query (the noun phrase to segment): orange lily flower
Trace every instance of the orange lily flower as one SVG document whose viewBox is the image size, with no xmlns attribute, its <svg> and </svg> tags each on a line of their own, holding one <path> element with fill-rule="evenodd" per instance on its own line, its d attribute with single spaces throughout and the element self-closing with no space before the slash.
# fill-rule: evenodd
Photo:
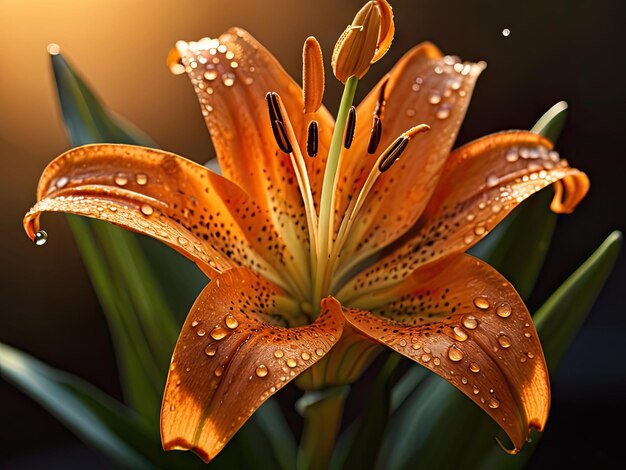
<svg viewBox="0 0 626 470">
<path fill-rule="evenodd" d="M 305 48 L 306 80 L 313 97 L 308 99 L 271 54 L 247 32 L 233 28 L 218 38 L 178 44 L 170 59 L 173 70 L 189 73 L 216 149 L 222 175 L 169 152 L 127 145 L 99 144 L 75 148 L 56 158 L 44 171 L 37 190 L 37 203 L 23 219 L 28 236 L 37 241 L 41 212 L 60 211 L 101 219 L 160 240 L 192 260 L 211 280 L 193 306 L 183 326 L 173 356 L 163 400 L 161 428 L 164 449 L 190 449 L 209 462 L 263 402 L 295 377 L 304 389 L 352 382 L 384 345 L 444 377 L 490 415 L 510 437 L 517 451 L 524 444 L 531 428 L 544 429 L 550 402 L 549 380 L 541 346 L 527 308 L 511 284 L 487 264 L 464 252 L 484 237 L 523 200 L 552 183 L 556 189 L 552 210 L 570 213 L 588 191 L 587 175 L 568 166 L 545 138 L 527 131 L 507 131 L 485 137 L 451 151 L 482 65 L 444 55 L 429 42 L 410 49 L 350 115 L 339 162 L 329 188 L 324 178 L 335 122 L 325 107 L 311 104 L 321 97 L 318 50 Z M 329 223 L 323 226 L 324 190 L 333 196 Z M 389 37 L 378 39 L 388 49 Z"/>
</svg>

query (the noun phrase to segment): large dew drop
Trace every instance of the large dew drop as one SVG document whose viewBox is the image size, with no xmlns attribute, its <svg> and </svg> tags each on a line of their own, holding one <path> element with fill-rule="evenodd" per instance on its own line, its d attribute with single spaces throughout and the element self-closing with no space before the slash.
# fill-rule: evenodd
<svg viewBox="0 0 626 470">
<path fill-rule="evenodd" d="M 34 242 L 37 246 L 41 246 L 45 244 L 47 241 L 48 235 L 46 231 L 42 230 L 36 232 Z"/>
</svg>

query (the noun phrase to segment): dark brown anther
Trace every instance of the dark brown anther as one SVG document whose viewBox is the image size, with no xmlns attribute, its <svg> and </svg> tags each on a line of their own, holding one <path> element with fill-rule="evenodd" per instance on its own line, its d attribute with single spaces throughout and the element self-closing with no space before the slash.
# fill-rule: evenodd
<svg viewBox="0 0 626 470">
<path fill-rule="evenodd" d="M 272 129 L 278 146 L 283 152 L 288 154 L 292 153 L 293 149 L 288 137 L 286 131 L 283 121 L 275 120 Z"/>
<path fill-rule="evenodd" d="M 386 150 L 383 156 L 379 165 L 379 171 L 382 173 L 388 170 L 395 162 L 401 155 L 406 148 L 408 144 L 410 139 L 406 137 L 401 136 Z"/>
<path fill-rule="evenodd" d="M 390 78 L 388 76 L 383 82 L 380 87 L 379 94 L 375 107 L 373 114 L 382 120 L 384 109 L 386 102 L 385 95 L 386 87 Z"/>
<path fill-rule="evenodd" d="M 307 153 L 309 157 L 316 157 L 318 152 L 318 141 L 319 137 L 318 122 L 313 120 L 308 124 L 307 137 Z"/>
<path fill-rule="evenodd" d="M 344 146 L 347 150 L 351 147 L 354 137 L 356 126 L 356 108 L 352 105 L 349 111 L 346 127 L 346 130 L 344 142 Z"/>
<path fill-rule="evenodd" d="M 378 116 L 374 115 L 368 145 L 368 150 L 367 150 L 369 154 L 374 154 L 380 142 L 382 135 L 382 122 Z"/>
<path fill-rule="evenodd" d="M 268 92 L 266 95 L 266 100 L 268 107 L 270 122 L 275 139 L 280 150 L 286 153 L 291 153 L 293 149 L 287 135 L 281 110 L 278 104 L 277 94 L 273 92 Z"/>
</svg>

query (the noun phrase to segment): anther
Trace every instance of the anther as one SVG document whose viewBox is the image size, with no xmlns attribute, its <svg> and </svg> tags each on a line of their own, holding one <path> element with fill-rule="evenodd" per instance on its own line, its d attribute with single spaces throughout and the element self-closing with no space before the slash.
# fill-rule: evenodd
<svg viewBox="0 0 626 470">
<path fill-rule="evenodd" d="M 401 135 L 389 146 L 383 155 L 380 162 L 379 167 L 379 171 L 382 173 L 388 170 L 393 164 L 399 158 L 406 148 L 410 139 Z"/>
<path fill-rule="evenodd" d="M 382 122 L 378 116 L 374 115 L 368 145 L 368 150 L 367 150 L 369 154 L 374 154 L 380 142 L 382 135 Z"/>
<path fill-rule="evenodd" d="M 385 93 L 387 85 L 389 81 L 389 76 L 387 76 L 382 83 L 379 92 L 379 96 L 374 109 L 374 114 L 382 120 L 385 104 L 386 104 Z"/>
<path fill-rule="evenodd" d="M 380 158 L 379 169 L 380 173 L 387 171 L 405 150 L 410 140 L 415 136 L 426 131 L 430 130 L 430 126 L 426 124 L 422 124 L 413 127 L 405 132 L 394 141 L 383 153 Z"/>
<path fill-rule="evenodd" d="M 273 124 L 272 129 L 274 133 L 274 136 L 279 147 L 283 152 L 288 154 L 292 152 L 293 149 L 289 140 L 287 134 L 283 121 L 276 120 Z"/>
<path fill-rule="evenodd" d="M 379 95 L 373 113 L 373 119 L 368 146 L 368 154 L 374 154 L 380 142 L 382 135 L 382 121 L 384 109 L 386 103 L 385 96 L 386 87 L 390 78 L 387 76 L 380 86 Z"/>
<path fill-rule="evenodd" d="M 307 137 L 307 153 L 309 157 L 316 157 L 318 152 L 318 140 L 319 136 L 318 125 L 318 121 L 313 120 L 308 124 Z"/>
<path fill-rule="evenodd" d="M 344 142 L 344 146 L 347 150 L 351 147 L 354 137 L 356 126 L 356 110 L 354 106 L 352 106 L 349 111 L 346 127 L 346 130 Z"/>
<path fill-rule="evenodd" d="M 268 107 L 270 121 L 273 133 L 278 146 L 283 153 L 291 153 L 293 150 L 292 146 L 287 135 L 281 110 L 278 103 L 277 94 L 273 92 L 268 92 L 266 95 L 266 100 Z"/>
</svg>

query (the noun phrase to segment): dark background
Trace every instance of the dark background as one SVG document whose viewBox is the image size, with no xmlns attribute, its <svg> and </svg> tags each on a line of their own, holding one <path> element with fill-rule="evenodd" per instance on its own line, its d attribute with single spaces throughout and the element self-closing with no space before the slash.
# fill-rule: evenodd
<svg viewBox="0 0 626 470">
<path fill-rule="evenodd" d="M 37 178 L 48 161 L 68 147 L 57 109 L 45 45 L 60 42 L 66 57 L 83 73 L 108 106 L 138 124 L 165 149 L 203 162 L 214 155 L 190 85 L 185 78 L 171 76 L 165 66 L 165 56 L 176 40 L 215 36 L 234 24 L 248 29 L 277 56 L 294 77 L 300 78 L 301 44 L 310 33 L 318 36 L 328 61 L 334 42 L 360 5 L 361 1 L 227 0 L 132 1 L 112 0 L 42 2 L 25 0 L 3 0 L 0 4 L 0 109 L 2 113 L 0 132 L 0 207 L 2 219 L 0 340 L 24 350 L 54 366 L 79 375 L 109 393 L 119 397 L 114 358 L 106 324 L 62 216 L 44 218 L 51 241 L 42 249 L 36 249 L 21 230 L 21 218 L 34 201 Z M 626 56 L 623 47 L 626 1 L 445 1 L 433 2 L 397 0 L 394 5 L 397 32 L 392 50 L 365 78 L 359 90 L 359 97 L 413 44 L 427 39 L 436 43 L 444 52 L 487 63 L 459 138 L 459 144 L 494 131 L 512 128 L 529 128 L 544 111 L 562 98 L 570 104 L 570 118 L 556 148 L 575 166 L 588 173 L 592 184 L 590 193 L 573 215 L 560 216 L 553 245 L 530 307 L 535 309 L 597 246 L 614 229 L 626 229 L 624 181 L 626 166 L 623 148 Z M 622 254 L 613 275 L 553 381 L 553 405 L 548 427 L 529 467 L 597 465 L 624 462 L 620 426 L 626 419 L 626 364 L 624 360 L 626 268 Z M 79 461 L 103 468 L 108 463 L 85 447 L 51 416 L 5 382 L 0 382 L 0 466 L 11 468 L 67 467 Z M 334 113 L 339 99 L 339 84 L 327 74 L 326 104 Z M 502 36 L 503 27 L 511 30 L 510 37 Z"/>
</svg>

